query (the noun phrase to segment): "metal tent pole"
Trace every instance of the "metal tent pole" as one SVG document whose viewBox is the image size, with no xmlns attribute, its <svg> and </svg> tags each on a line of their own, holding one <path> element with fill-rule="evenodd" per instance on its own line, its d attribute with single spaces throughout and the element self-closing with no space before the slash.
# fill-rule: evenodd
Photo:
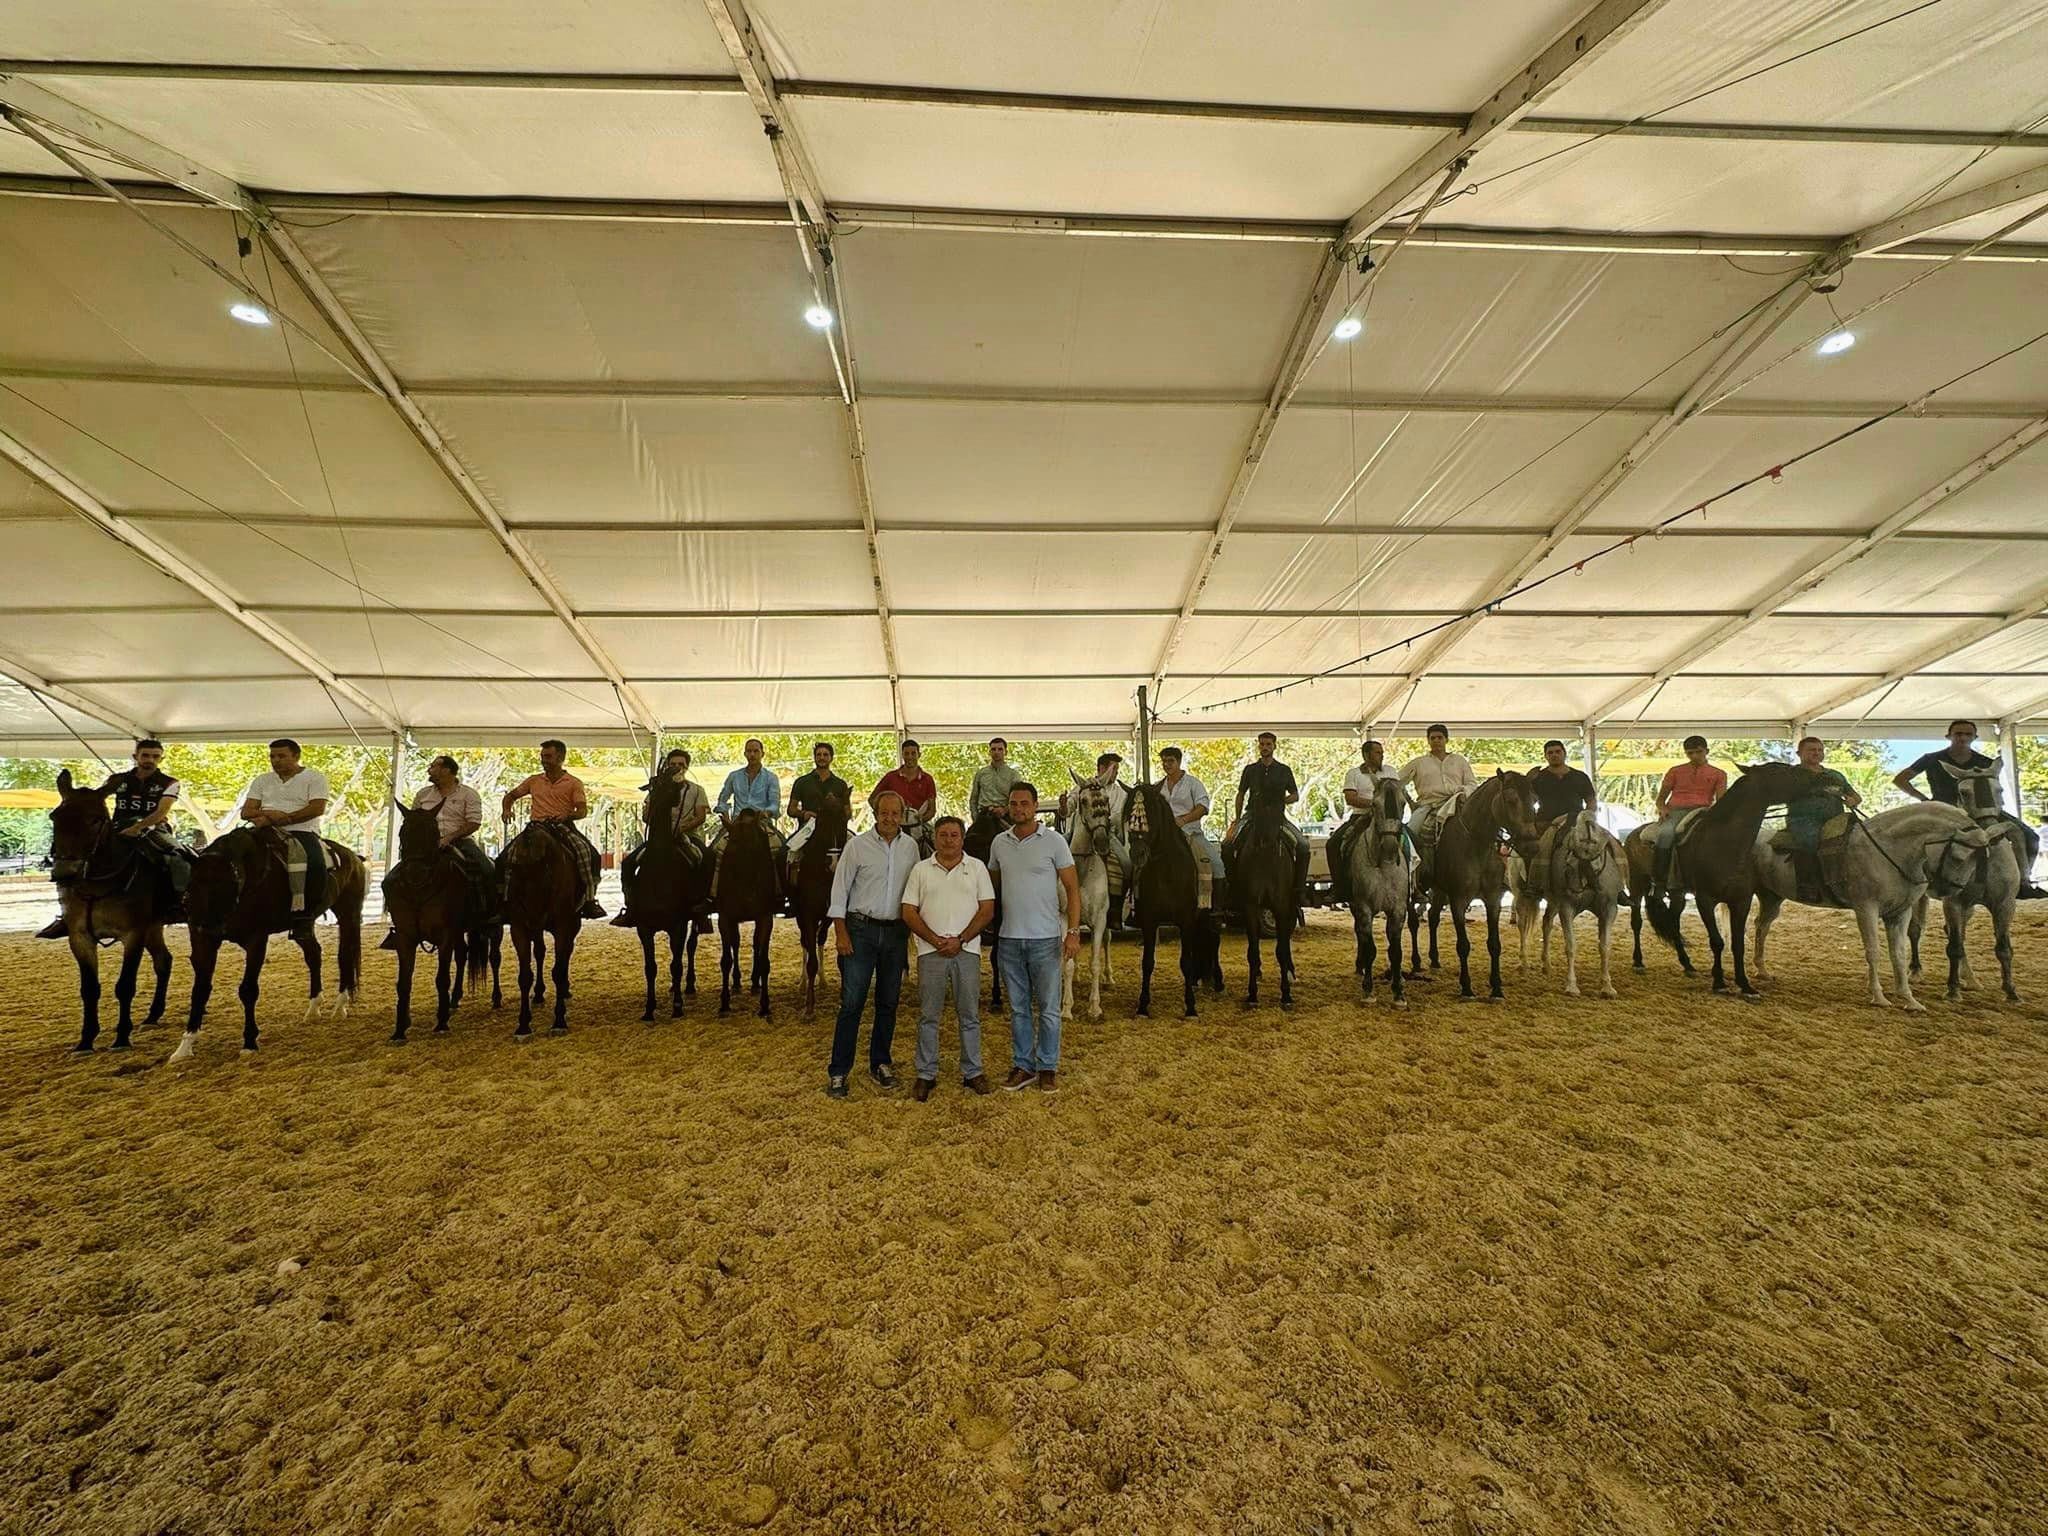
<svg viewBox="0 0 2048 1536">
<path fill-rule="evenodd" d="M 2020 794 L 2020 782 L 2017 751 L 2018 739 L 2018 720 L 2009 718 L 1998 721 L 1998 751 L 2001 765 L 2000 776 L 2007 804 L 2015 815 L 2024 816 Z"/>
<path fill-rule="evenodd" d="M 385 813 L 386 833 L 384 847 L 384 861 L 387 871 L 396 864 L 400 795 L 406 751 L 406 739 L 402 733 L 394 732 L 391 736 L 389 780 Z"/>
<path fill-rule="evenodd" d="M 1140 683 L 1137 692 L 1137 716 L 1135 742 L 1138 759 L 1137 776 L 1140 782 L 1150 782 L 1151 768 L 1149 685 Z"/>
</svg>

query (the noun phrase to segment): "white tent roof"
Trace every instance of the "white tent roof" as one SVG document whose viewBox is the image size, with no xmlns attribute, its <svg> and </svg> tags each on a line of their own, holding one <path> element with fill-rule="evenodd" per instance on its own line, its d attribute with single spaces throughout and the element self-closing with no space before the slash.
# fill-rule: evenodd
<svg viewBox="0 0 2048 1536">
<path fill-rule="evenodd" d="M 14 576 L 0 641 L 0 753 L 125 734 L 497 737 L 785 727 L 1124 734 L 1141 683 L 1176 734 L 1446 720 L 1459 730 L 1923 731 L 1957 713 L 2024 722 L 2048 713 L 2048 450 L 2048 343 L 2022 349 L 2048 310 L 2048 0 L 1952 0 L 1908 15 L 1888 0 L 1729 0 L 1711 11 L 1653 0 L 1225 0 L 1197 7 L 824 0 L 531 0 L 214 0 L 140 9 L 108 0 L 16 0 L 0 17 L 0 474 L 0 533 Z M 233 287 L 146 216 L 248 283 L 290 326 L 232 322 Z M 1818 447 L 1814 456 L 1614 554 L 1613 544 Z M 1823 358 L 1807 343 L 1863 309 L 1853 350 Z M 1331 325 L 1369 285 L 1363 337 L 1325 345 Z M 38 135 L 142 200 L 113 204 Z M 840 313 L 830 334 L 802 320 L 821 297 Z M 1450 195 L 1394 246 L 1441 181 Z M 1796 281 L 1819 260 L 1840 288 Z"/>
</svg>

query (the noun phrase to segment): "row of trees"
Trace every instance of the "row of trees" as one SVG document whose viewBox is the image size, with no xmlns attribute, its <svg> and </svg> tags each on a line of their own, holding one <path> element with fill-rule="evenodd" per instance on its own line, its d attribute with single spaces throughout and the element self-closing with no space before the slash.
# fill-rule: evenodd
<svg viewBox="0 0 2048 1536">
<path fill-rule="evenodd" d="M 326 823 L 331 836 L 356 847 L 382 853 L 391 757 L 387 748 L 309 745 L 304 760 L 327 775 L 336 797 Z M 571 745 L 571 770 L 611 781 L 593 794 L 593 818 L 586 828 L 600 847 L 620 852 L 637 838 L 637 795 L 632 792 L 648 765 L 644 753 L 628 749 L 578 749 Z M 172 744 L 167 763 L 193 800 L 225 815 L 267 763 L 266 749 L 258 743 Z M 1325 822 L 1342 817 L 1342 777 L 1359 760 L 1356 742 L 1350 737 L 1302 737 L 1283 741 L 1280 756 L 1292 765 L 1303 792 L 1300 819 Z M 463 765 L 463 777 L 484 795 L 487 819 L 494 819 L 496 798 L 538 766 L 534 749 L 423 744 L 408 754 L 403 794 L 419 787 L 429 757 L 446 751 Z M 1103 750 L 1124 754 L 1126 779 L 1135 775 L 1134 746 L 1129 740 L 1013 742 L 1009 758 L 1049 801 L 1070 783 L 1069 772 L 1088 774 Z M 1153 749 L 1172 741 L 1185 749 L 1187 769 L 1201 778 L 1215 796 L 1211 831 L 1221 831 L 1241 766 L 1256 754 L 1251 737 L 1185 740 L 1160 735 Z M 1852 739 L 1831 744 L 1829 756 L 1875 810 L 1899 800 L 1889 777 L 1905 759 L 1906 744 Z M 862 795 L 898 761 L 896 740 L 886 731 L 835 735 L 836 769 Z M 924 748 L 923 762 L 938 784 L 942 809 L 963 808 L 973 773 L 987 762 L 981 743 L 935 742 Z M 688 746 L 693 755 L 693 775 L 714 797 L 725 773 L 743 759 L 742 735 L 677 735 L 663 744 Z M 97 761 L 0 758 L 0 787 L 49 787 L 61 766 L 88 783 L 106 772 Z M 1453 743 L 1478 765 L 1531 766 L 1541 761 L 1541 738 L 1482 738 Z M 35 810 L 0 810 L 0 853 L 42 854 L 49 838 L 45 814 Z M 2022 736 L 2019 746 L 2025 814 L 2038 821 L 2048 797 L 2048 740 Z M 792 777 L 810 769 L 812 737 L 778 734 L 761 738 L 786 794 Z M 1657 775 L 1601 776 L 1602 797 L 1649 814 Z M 1601 759 L 1681 759 L 1680 741 L 1631 739 L 1600 742 Z M 1791 757 L 1788 740 L 1716 740 L 1715 757 L 1742 762 Z M 1419 738 L 1399 737 L 1389 743 L 1388 760 L 1397 764 L 1425 750 Z"/>
</svg>

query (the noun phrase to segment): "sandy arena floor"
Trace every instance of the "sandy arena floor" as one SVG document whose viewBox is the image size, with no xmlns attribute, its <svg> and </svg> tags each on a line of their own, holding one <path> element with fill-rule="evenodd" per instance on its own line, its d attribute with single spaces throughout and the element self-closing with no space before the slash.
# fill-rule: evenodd
<svg viewBox="0 0 2048 1536">
<path fill-rule="evenodd" d="M 940 1094 L 923 1107 L 858 1077 L 850 1104 L 822 1095 L 828 1020 L 798 1017 L 793 946 L 778 934 L 775 1020 L 717 1019 L 715 985 L 680 1022 L 642 1025 L 631 935 L 596 927 L 578 952 L 572 1034 L 515 1048 L 511 1016 L 466 1008 L 446 1038 L 417 1023 L 411 1046 L 389 1050 L 392 957 L 370 950 L 365 1012 L 301 1025 L 303 967 L 281 941 L 268 968 L 263 1051 L 240 1058 L 231 968 L 194 1063 L 167 1069 L 175 1024 L 141 1034 L 133 1054 L 74 1058 L 73 968 L 60 945 L 0 939 L 0 1297 L 0 1529 L 9 1532 L 1028 1532 L 1829 1533 L 2027 1532 L 2048 1529 L 2048 1010 L 2048 912 L 2021 919 L 2021 1008 L 1869 1010 L 1847 915 L 1792 912 L 1781 926 L 1780 981 L 1762 1006 L 1714 1000 L 1658 949 L 1609 1005 L 1507 971 L 1508 1006 L 1456 1005 L 1455 978 L 1416 988 L 1407 1013 L 1356 1005 L 1345 918 L 1315 917 L 1296 1010 L 1130 1020 L 1135 950 L 1121 947 L 1106 1021 L 1069 1027 L 1061 1095 L 963 1095 L 948 1042 Z M 988 1070 L 1007 1067 L 1007 1029 L 994 1029 Z M 1241 934 L 1225 963 L 1242 988 Z"/>
</svg>

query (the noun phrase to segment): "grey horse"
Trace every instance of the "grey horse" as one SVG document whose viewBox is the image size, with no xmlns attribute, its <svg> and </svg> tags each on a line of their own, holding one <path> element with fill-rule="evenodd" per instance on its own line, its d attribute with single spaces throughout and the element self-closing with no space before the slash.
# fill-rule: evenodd
<svg viewBox="0 0 2048 1536">
<path fill-rule="evenodd" d="M 1559 833 L 1551 856 L 1546 887 L 1539 889 L 1531 881 L 1529 863 L 1519 853 L 1510 859 L 1509 876 L 1522 968 L 1526 969 L 1528 935 L 1538 922 L 1538 904 L 1541 900 L 1541 965 L 1547 973 L 1551 922 L 1555 918 L 1561 922 L 1565 962 L 1564 995 L 1581 996 L 1577 980 L 1575 916 L 1587 911 L 1596 915 L 1600 979 L 1598 994 L 1603 1000 L 1617 997 L 1610 970 L 1610 940 L 1626 885 L 1626 858 L 1621 843 L 1601 826 L 1591 810 L 1574 817 Z"/>
<path fill-rule="evenodd" d="M 1387 977 L 1395 1008 L 1405 1008 L 1402 962 L 1401 929 L 1410 905 L 1411 873 L 1402 831 L 1407 795 L 1398 780 L 1380 780 L 1367 823 L 1351 840 L 1347 853 L 1348 890 L 1356 943 L 1356 966 L 1365 999 L 1372 999 L 1375 956 L 1373 924 L 1380 913 L 1386 916 L 1388 963 Z"/>
</svg>

